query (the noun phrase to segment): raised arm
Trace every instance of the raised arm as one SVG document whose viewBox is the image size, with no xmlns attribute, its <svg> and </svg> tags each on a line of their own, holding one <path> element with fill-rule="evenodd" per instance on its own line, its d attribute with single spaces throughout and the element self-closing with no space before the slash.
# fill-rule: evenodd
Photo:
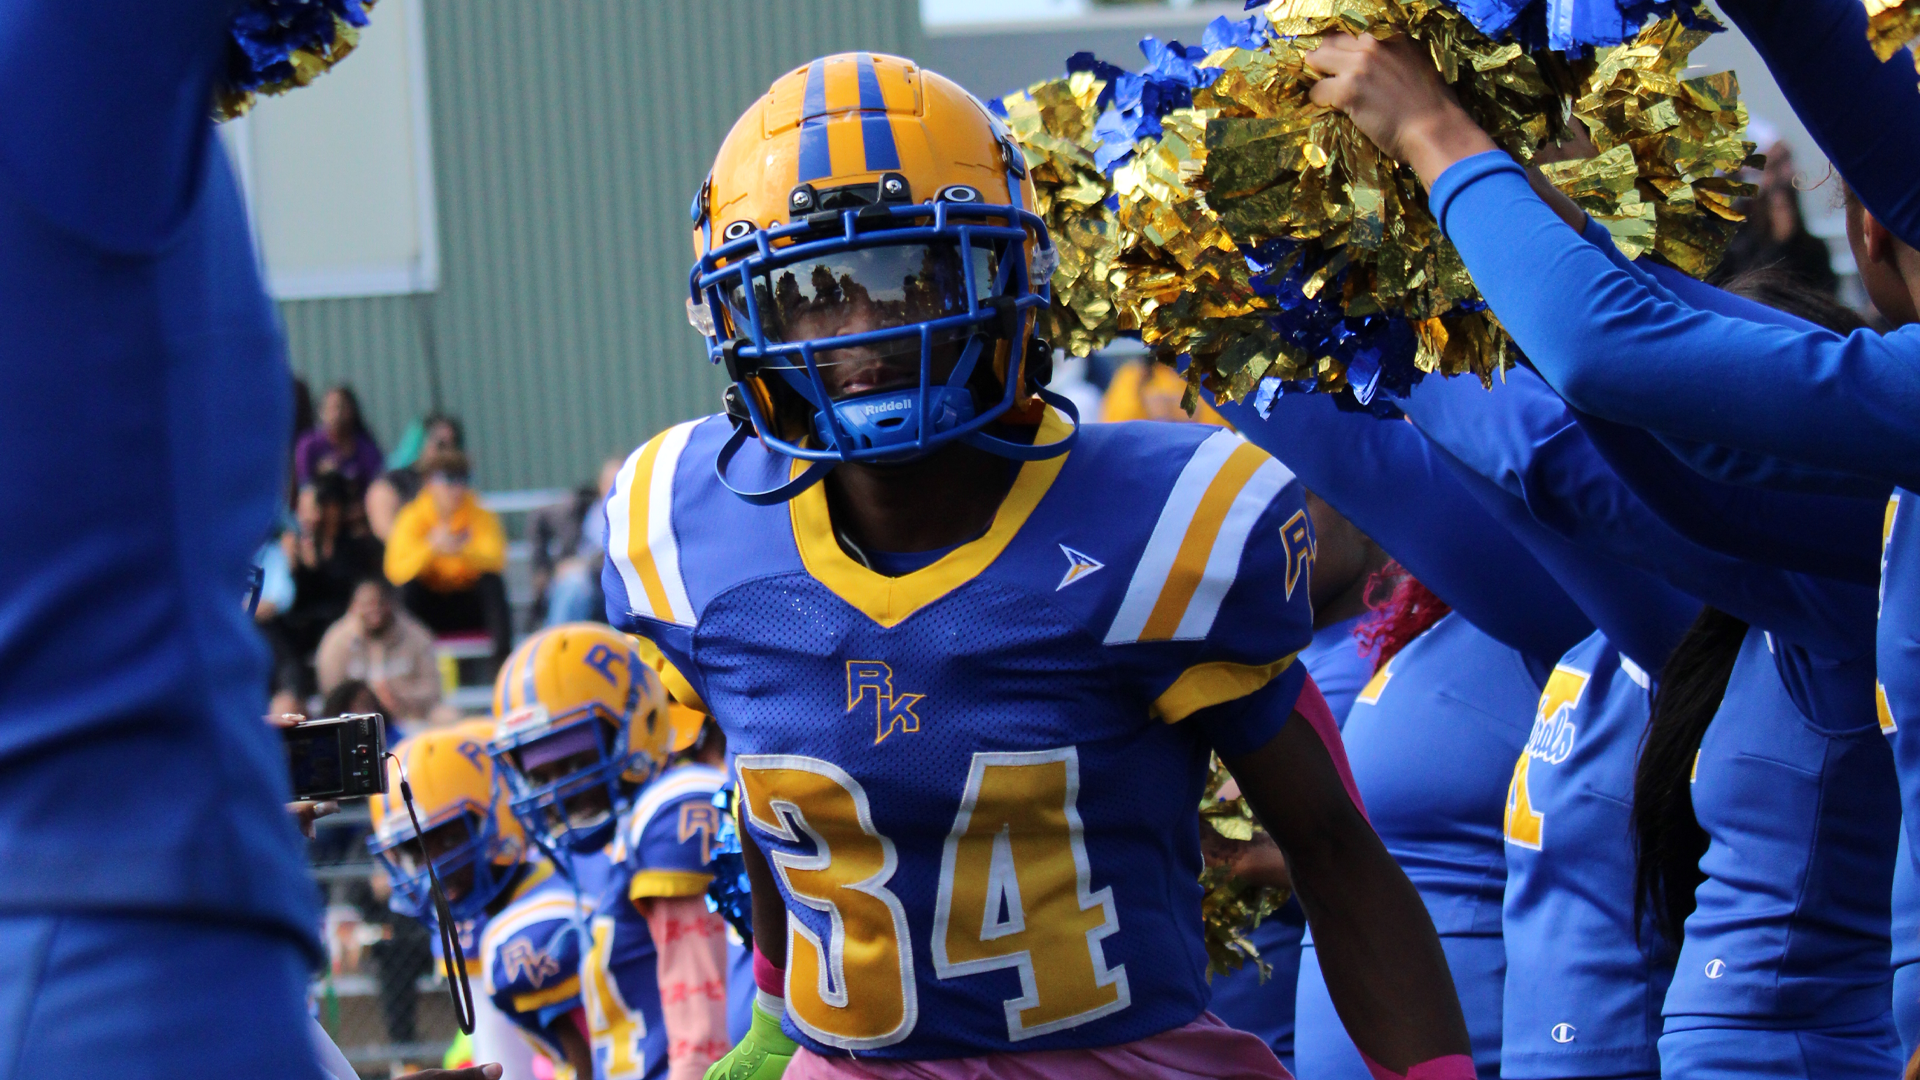
<svg viewBox="0 0 1920 1080">
<path fill-rule="evenodd" d="M 1425 54 L 1403 39 L 1387 42 L 1336 35 L 1309 60 L 1328 76 L 1313 87 L 1313 100 L 1345 111 L 1382 149 L 1412 166 L 1431 189 L 1430 205 L 1495 313 L 1550 383 L 1575 407 L 1602 417 L 1675 435 L 1913 487 L 1920 480 L 1920 346 L 1920 327 L 1879 334 L 1804 333 L 1696 310 L 1657 295 L 1586 241 L 1532 190 L 1523 169 L 1493 144 L 1449 94 Z"/>
<path fill-rule="evenodd" d="M 1549 666 L 1593 629 L 1593 624 L 1558 582 L 1460 487 L 1418 433 L 1405 424 L 1340 411 L 1326 395 L 1281 395 L 1265 420 L 1247 403 L 1225 406 L 1221 411 L 1245 437 L 1283 462 L 1313 491 L 1360 529 L 1483 633 Z"/>
<path fill-rule="evenodd" d="M 213 83 L 224 57 L 225 30 L 236 0 L 10 0 L 0 18 L 0 186 L 33 206 L 60 227 L 113 250 L 137 255 L 157 246 L 186 209 L 206 154 L 214 147 L 209 118 Z"/>
<path fill-rule="evenodd" d="M 1537 521 L 1524 502 L 1473 471 L 1444 450 L 1434 448 L 1460 484 L 1557 578 L 1615 648 L 1648 672 L 1658 672 L 1700 612 L 1702 602 L 1644 571 L 1576 544 Z"/>
<path fill-rule="evenodd" d="M 1690 467 L 1729 461 L 1708 444 L 1691 444 L 1695 452 L 1684 458 L 1645 430 L 1577 413 L 1575 418 L 1607 465 L 1659 517 L 1687 539 L 1727 555 L 1766 563 L 1781 568 L 1865 584 L 1878 583 L 1877 532 L 1888 492 L 1882 486 L 1877 506 L 1872 500 L 1766 490 L 1719 482 Z"/>
<path fill-rule="evenodd" d="M 1872 213 L 1910 245 L 1920 246 L 1920 171 L 1913 166 L 1920 157 L 1920 105 L 1911 58 L 1901 53 L 1883 64 L 1873 53 L 1866 39 L 1867 12 L 1860 0 L 1722 0 L 1720 6 L 1761 56 L 1798 118 Z"/>
<path fill-rule="evenodd" d="M 1688 541 L 1658 519 L 1607 467 L 1563 404 L 1531 372 L 1515 371 L 1491 393 L 1461 380 L 1429 380 L 1405 406 L 1418 428 L 1471 470 L 1523 501 L 1538 521 L 1584 547 L 1636 567 L 1711 605 L 1830 657 L 1848 659 L 1872 649 L 1872 589 L 1778 570 L 1724 555 Z"/>
</svg>

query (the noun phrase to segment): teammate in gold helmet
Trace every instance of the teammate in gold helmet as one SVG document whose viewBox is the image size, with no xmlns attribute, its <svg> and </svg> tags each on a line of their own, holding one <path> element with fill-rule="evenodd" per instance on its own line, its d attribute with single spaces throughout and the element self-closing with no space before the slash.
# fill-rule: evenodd
<svg viewBox="0 0 1920 1080">
<path fill-rule="evenodd" d="M 494 701 L 496 721 L 491 751 L 502 764 L 515 815 L 543 844 L 579 854 L 605 848 L 636 791 L 662 768 L 673 748 L 674 737 L 666 693 L 656 673 L 639 657 L 631 639 L 601 623 L 571 623 L 543 630 L 526 639 L 509 657 L 496 678 Z"/>
<path fill-rule="evenodd" d="M 385 868 L 394 889 L 393 909 L 424 921 L 433 918 L 426 861 L 431 858 L 455 919 L 463 921 L 478 917 L 512 882 L 527 853 L 524 831 L 506 805 L 504 789 L 496 783 L 494 764 L 486 752 L 492 726 L 484 721 L 470 721 L 447 728 L 427 731 L 398 743 L 393 752 L 400 762 L 390 777 L 388 793 L 373 796 L 368 804 L 374 831 L 368 847 Z M 408 778 L 421 831 L 418 835 L 400 794 L 399 776 Z"/>
</svg>

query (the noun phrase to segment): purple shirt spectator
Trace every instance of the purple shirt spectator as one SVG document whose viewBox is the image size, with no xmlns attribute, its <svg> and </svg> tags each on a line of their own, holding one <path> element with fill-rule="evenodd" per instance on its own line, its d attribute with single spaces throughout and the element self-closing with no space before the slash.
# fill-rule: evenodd
<svg viewBox="0 0 1920 1080">
<path fill-rule="evenodd" d="M 384 472 L 384 456 L 378 445 L 364 433 L 356 434 L 352 454 L 343 453 L 324 428 L 316 428 L 302 435 L 295 449 L 295 464 L 297 483 L 304 486 L 317 474 L 330 471 L 337 472 L 347 479 L 356 492 L 364 492 L 368 485 Z"/>
</svg>

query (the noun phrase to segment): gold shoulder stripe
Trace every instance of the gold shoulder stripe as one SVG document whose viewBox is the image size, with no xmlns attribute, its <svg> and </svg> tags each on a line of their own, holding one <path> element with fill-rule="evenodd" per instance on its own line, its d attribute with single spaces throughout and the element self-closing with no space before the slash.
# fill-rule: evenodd
<svg viewBox="0 0 1920 1080">
<path fill-rule="evenodd" d="M 1154 701 L 1151 712 L 1168 724 L 1179 723 L 1202 709 L 1242 698 L 1262 688 L 1290 667 L 1296 657 L 1290 655 L 1266 665 L 1249 665 L 1220 661 L 1199 664 L 1187 669 Z"/>
<path fill-rule="evenodd" d="M 1168 576 L 1141 635 L 1141 641 L 1171 640 L 1203 576 L 1229 509 L 1255 472 L 1269 458 L 1265 452 L 1250 444 L 1244 443 L 1235 448 L 1213 478 L 1194 513 L 1179 547 Z"/>
<path fill-rule="evenodd" d="M 512 1002 L 516 1013 L 533 1013 L 549 1006 L 563 1002 L 580 994 L 580 978 L 576 975 L 552 987 L 532 993 L 514 996 Z"/>
<path fill-rule="evenodd" d="M 634 874 L 629 887 L 629 899 L 635 901 L 659 898 L 676 898 L 703 895 L 714 876 L 708 873 L 692 871 L 654 870 L 641 870 Z"/>
</svg>

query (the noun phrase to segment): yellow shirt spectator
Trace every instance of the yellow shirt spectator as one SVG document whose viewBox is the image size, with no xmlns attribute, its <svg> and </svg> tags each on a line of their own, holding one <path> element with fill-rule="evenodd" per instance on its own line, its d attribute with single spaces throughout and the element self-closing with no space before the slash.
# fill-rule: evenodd
<svg viewBox="0 0 1920 1080">
<path fill-rule="evenodd" d="M 1180 405 L 1187 388 L 1186 380 L 1169 366 L 1149 360 L 1133 360 L 1116 370 L 1102 399 L 1099 419 L 1104 422 L 1135 420 L 1195 421 L 1226 427 L 1232 426 L 1202 398 L 1195 414 L 1190 417 Z"/>
<path fill-rule="evenodd" d="M 481 506 L 469 487 L 437 475 L 396 515 L 385 553 L 385 575 L 397 586 L 416 579 L 435 592 L 457 592 L 471 587 L 484 574 L 504 571 L 507 541 L 499 518 Z"/>
</svg>

